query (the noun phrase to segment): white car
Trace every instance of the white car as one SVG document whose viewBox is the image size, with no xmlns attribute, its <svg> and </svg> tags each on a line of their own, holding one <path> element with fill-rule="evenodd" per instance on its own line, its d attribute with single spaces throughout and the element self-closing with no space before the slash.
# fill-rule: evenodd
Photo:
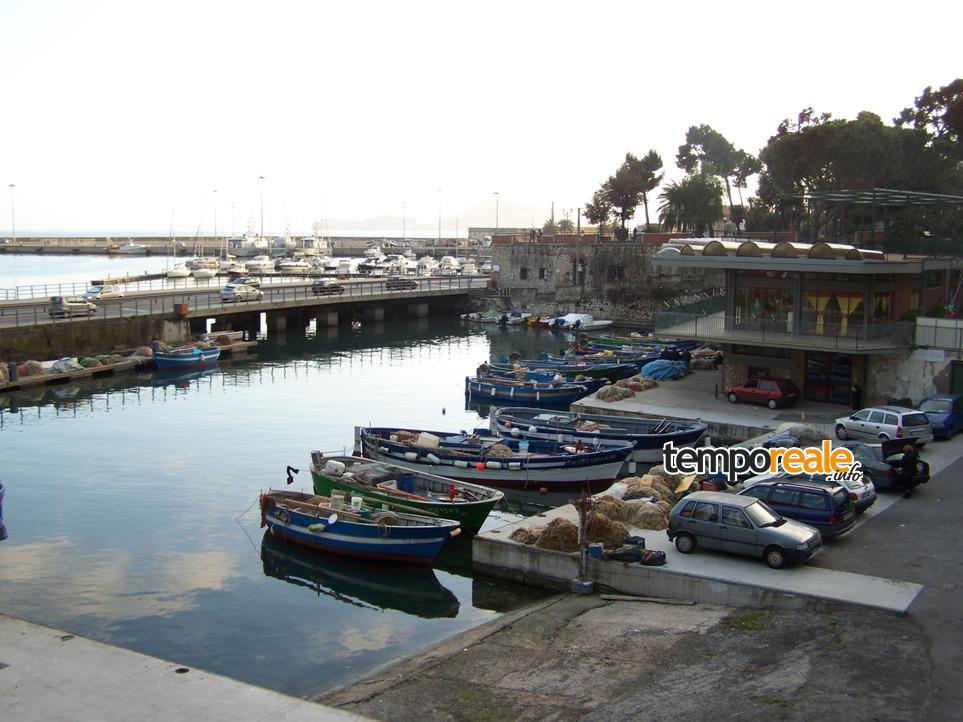
<svg viewBox="0 0 963 722">
<path fill-rule="evenodd" d="M 95 285 L 88 289 L 84 294 L 84 298 L 91 300 L 124 299 L 125 293 L 120 285 Z"/>
<path fill-rule="evenodd" d="M 224 287 L 221 291 L 221 300 L 225 302 L 234 302 L 250 300 L 260 300 L 263 296 L 263 291 L 253 286 L 246 284 L 235 284 L 231 283 Z"/>
</svg>

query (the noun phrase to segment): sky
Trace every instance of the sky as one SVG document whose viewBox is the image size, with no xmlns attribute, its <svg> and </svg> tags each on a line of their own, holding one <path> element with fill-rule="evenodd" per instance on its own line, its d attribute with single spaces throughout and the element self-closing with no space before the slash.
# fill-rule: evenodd
<svg viewBox="0 0 963 722">
<path fill-rule="evenodd" d="M 247 227 L 266 234 L 310 232 L 312 223 L 378 225 L 426 231 L 486 226 L 540 226 L 555 207 L 556 219 L 585 204 L 630 151 L 640 156 L 653 147 L 663 158 L 667 180 L 681 178 L 674 157 L 689 125 L 707 123 L 740 148 L 758 153 L 781 121 L 808 106 L 844 119 L 868 109 L 888 122 L 928 86 L 941 87 L 963 72 L 958 36 L 963 10 L 961 2 L 744 2 L 484 2 L 339 2 L 106 1 L 0 0 L 0 191 L 0 237 L 33 233 L 154 233 L 242 233 Z"/>
</svg>

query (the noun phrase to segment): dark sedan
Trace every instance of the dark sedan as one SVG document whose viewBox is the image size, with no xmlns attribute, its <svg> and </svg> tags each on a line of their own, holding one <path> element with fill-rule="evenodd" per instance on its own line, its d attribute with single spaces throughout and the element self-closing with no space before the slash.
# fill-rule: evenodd
<svg viewBox="0 0 963 722">
<path fill-rule="evenodd" d="M 856 441 L 846 441 L 839 444 L 851 450 L 856 461 L 862 465 L 865 480 L 872 481 L 877 490 L 899 489 L 903 488 L 900 478 L 903 456 L 902 448 L 908 442 L 904 439 L 896 439 L 878 443 L 867 443 Z M 929 464 L 921 459 L 917 459 L 917 472 L 914 479 L 916 485 L 927 483 L 930 477 Z"/>
</svg>

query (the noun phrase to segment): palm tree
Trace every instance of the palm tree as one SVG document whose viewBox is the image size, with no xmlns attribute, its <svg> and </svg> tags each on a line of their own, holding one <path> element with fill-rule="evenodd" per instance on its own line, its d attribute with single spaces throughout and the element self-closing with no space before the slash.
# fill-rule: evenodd
<svg viewBox="0 0 963 722">
<path fill-rule="evenodd" d="M 723 218 L 722 193 L 722 186 L 715 177 L 702 173 L 687 175 L 682 181 L 671 181 L 659 196 L 662 201 L 659 208 L 660 222 L 665 230 L 679 230 L 685 232 L 694 232 L 700 237 L 708 230 L 712 236 L 712 224 Z"/>
</svg>

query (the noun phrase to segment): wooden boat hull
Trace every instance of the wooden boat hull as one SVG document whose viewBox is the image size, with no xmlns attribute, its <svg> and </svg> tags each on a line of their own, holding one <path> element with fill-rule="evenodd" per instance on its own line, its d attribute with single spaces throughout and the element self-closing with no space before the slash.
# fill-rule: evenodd
<svg viewBox="0 0 963 722">
<path fill-rule="evenodd" d="M 537 384 L 530 386 L 502 383 L 493 380 L 476 377 L 466 377 L 465 386 L 466 394 L 470 397 L 511 401 L 524 403 L 571 404 L 585 396 L 590 392 L 584 385 L 565 383 L 555 386 L 548 384 Z"/>
<path fill-rule="evenodd" d="M 562 443 L 594 443 L 599 440 L 629 442 L 633 444 L 631 459 L 636 462 L 659 463 L 663 462 L 663 444 L 671 442 L 678 446 L 688 446 L 697 442 L 706 431 L 708 425 L 700 421 L 679 421 L 653 417 L 647 418 L 616 417 L 600 415 L 551 412 L 543 413 L 524 408 L 500 408 L 492 411 L 489 419 L 491 431 L 510 438 L 552 440 Z M 597 431 L 579 430 L 575 423 L 587 421 L 610 426 Z"/>
<path fill-rule="evenodd" d="M 215 347 L 211 349 L 194 349 L 200 353 L 154 353 L 154 359 L 158 369 L 163 371 L 174 370 L 181 370 L 199 368 L 215 363 L 219 357 L 220 349 Z"/>
<path fill-rule="evenodd" d="M 348 492 L 362 497 L 373 507 L 377 508 L 384 504 L 398 505 L 442 518 L 457 521 L 465 531 L 475 533 L 479 531 L 493 508 L 504 496 L 502 492 L 478 485 L 462 483 L 461 493 L 466 491 L 473 496 L 483 497 L 476 500 L 465 499 L 459 502 L 431 500 L 444 495 L 452 479 L 383 462 L 378 463 L 397 481 L 398 473 L 406 472 L 412 475 L 413 488 L 411 495 L 405 496 L 355 481 L 357 477 L 363 478 L 363 474 L 354 474 L 352 466 L 371 465 L 372 461 L 350 457 L 321 457 L 323 464 L 312 454 L 311 474 L 315 493 L 324 496 L 330 496 L 332 491 Z M 336 475 L 326 471 L 327 461 L 336 460 L 346 465 L 347 473 Z"/>
<path fill-rule="evenodd" d="M 511 456 L 490 456 L 485 447 L 459 444 L 449 441 L 460 436 L 439 432 L 428 432 L 444 439 L 440 447 L 428 448 L 391 440 L 392 429 L 370 427 L 357 429 L 359 450 L 365 457 L 385 461 L 405 468 L 424 471 L 453 479 L 499 488 L 520 489 L 579 490 L 587 484 L 593 488 L 605 488 L 614 481 L 632 450 L 631 444 L 618 442 L 577 453 L 565 453 L 558 444 L 536 440 L 531 442 L 529 452 L 522 451 L 517 440 L 507 438 L 495 439 L 510 449 Z"/>
<path fill-rule="evenodd" d="M 342 555 L 377 560 L 424 564 L 431 564 L 444 545 L 458 531 L 458 522 L 423 518 L 424 524 L 409 526 L 390 526 L 368 521 L 354 521 L 340 517 L 329 524 L 330 510 L 312 511 L 273 504 L 264 505 L 264 497 L 276 498 L 286 492 L 268 492 L 262 496 L 262 520 L 271 533 L 303 546 Z"/>
</svg>

